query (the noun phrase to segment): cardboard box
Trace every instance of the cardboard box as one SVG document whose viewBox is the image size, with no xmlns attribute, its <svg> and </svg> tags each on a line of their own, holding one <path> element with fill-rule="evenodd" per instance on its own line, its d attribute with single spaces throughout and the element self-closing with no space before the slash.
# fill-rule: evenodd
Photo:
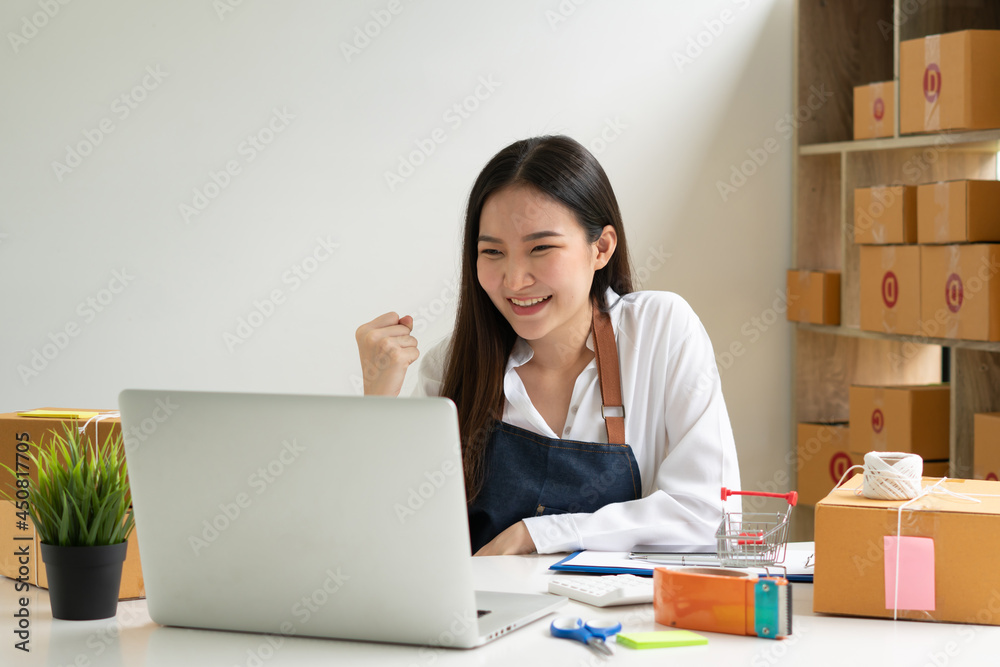
<svg viewBox="0 0 1000 667">
<path fill-rule="evenodd" d="M 966 30 L 900 42 L 900 133 L 904 134 L 950 130 L 966 130 L 1000 128 L 1000 31 Z"/>
<path fill-rule="evenodd" d="M 798 475 L 796 489 L 798 493 L 798 502 L 805 505 L 814 505 L 829 493 L 849 468 L 863 463 L 863 458 L 849 451 L 849 430 L 846 424 L 799 423 L 797 430 L 797 467 Z"/>
<path fill-rule="evenodd" d="M 1000 241 L 1000 181 L 958 180 L 920 185 L 917 189 L 917 238 L 920 244 L 931 244 Z"/>
<path fill-rule="evenodd" d="M 916 335 L 921 334 L 921 249 L 915 245 L 905 246 L 861 246 L 860 251 L 860 328 L 864 330 Z"/>
<path fill-rule="evenodd" d="M 895 130 L 895 81 L 886 81 L 855 87 L 853 100 L 854 140 L 876 138 L 893 137 Z"/>
<path fill-rule="evenodd" d="M 854 189 L 854 243 L 859 244 L 908 244 L 917 242 L 917 188 L 913 186 L 879 186 Z"/>
<path fill-rule="evenodd" d="M 18 578 L 22 565 L 14 552 L 28 545 L 28 582 L 46 588 L 47 581 L 40 551 L 40 542 L 30 518 L 23 519 L 11 498 L 18 499 L 15 483 L 7 471 L 0 470 L 0 534 L 0 574 L 14 579 Z M 72 420 L 57 418 L 24 417 L 14 413 L 0 414 L 0 460 L 12 469 L 22 470 L 27 466 L 29 480 L 38 481 L 34 464 L 29 465 L 24 456 L 22 443 L 34 443 L 29 449 L 34 454 L 36 444 L 44 437 L 47 441 L 49 432 L 63 433 L 63 425 Z M 123 568 L 120 599 L 143 598 L 145 594 L 135 529 L 130 536 L 126 558 Z M 108 436 L 116 437 L 121 431 L 120 418 L 106 418 L 89 424 L 85 432 L 90 439 L 103 445 Z M 49 411 L 79 414 L 78 425 L 85 425 L 90 413 L 103 412 L 95 410 L 78 411 L 55 408 L 44 408 Z"/>
<path fill-rule="evenodd" d="M 853 385 L 849 391 L 850 451 L 862 455 L 870 451 L 912 452 L 927 460 L 949 460 L 950 388 L 948 384 L 933 385 L 882 387 Z"/>
<path fill-rule="evenodd" d="M 787 275 L 787 295 L 788 299 L 787 320 L 792 321 L 838 325 L 840 321 L 840 273 L 835 271 L 788 270 Z"/>
<path fill-rule="evenodd" d="M 47 442 L 52 432 L 62 435 L 64 425 L 70 423 L 73 419 L 28 417 L 22 416 L 17 412 L 0 414 L 0 462 L 12 469 L 18 470 L 18 462 L 23 466 L 27 463 L 24 453 L 24 446 L 20 448 L 22 454 L 18 458 L 18 443 L 37 443 L 44 438 Z M 92 441 L 103 445 L 108 436 L 117 437 L 121 432 L 120 418 L 110 417 L 88 423 L 85 433 Z M 0 498 L 10 499 L 16 491 L 14 481 L 8 473 L 0 467 Z M 43 408 L 43 410 L 59 413 L 76 414 L 81 417 L 76 421 L 80 427 L 86 424 L 90 415 L 109 411 L 87 410 L 73 410 L 57 408 Z M 31 465 L 30 479 L 37 482 L 37 473 Z M 33 445 L 30 449 L 33 454 L 35 450 Z"/>
<path fill-rule="evenodd" d="M 853 493 L 863 480 L 859 475 L 816 504 L 815 516 L 814 612 L 867 617 L 892 618 L 896 602 L 895 587 L 897 518 L 901 518 L 900 546 L 903 562 L 900 572 L 898 619 L 1000 625 L 1000 568 L 996 567 L 994 558 L 1000 548 L 1000 482 L 950 479 L 941 484 L 949 491 L 979 499 L 979 503 L 938 493 L 927 495 L 900 512 L 901 501 L 871 500 Z M 928 487 L 940 480 L 924 477 L 923 486 Z"/>
<path fill-rule="evenodd" d="M 11 501 L 1 501 L 0 506 L 0 566 L 0 575 L 13 579 L 21 577 L 28 583 L 46 589 L 48 584 L 44 563 L 41 558 L 40 541 L 30 517 L 25 520 Z M 123 564 L 122 577 L 119 592 L 119 600 L 145 598 L 144 581 L 142 576 L 136 529 L 129 536 L 126 558 Z M 18 556 L 25 548 L 28 550 L 26 555 Z M 26 528 L 20 524 L 23 520 Z"/>
<path fill-rule="evenodd" d="M 1000 285 L 996 274 L 1000 271 L 1000 244 L 969 244 L 944 246 L 921 246 L 921 315 L 923 334 L 928 336 L 959 339 L 993 341 L 1000 340 Z"/>
<path fill-rule="evenodd" d="M 940 478 L 943 477 L 950 477 L 950 461 L 945 460 L 943 461 L 924 461 L 923 466 L 923 476 L 928 477 Z"/>
<path fill-rule="evenodd" d="M 980 413 L 974 415 L 974 478 L 997 481 L 1000 474 L 1000 412 Z"/>
</svg>

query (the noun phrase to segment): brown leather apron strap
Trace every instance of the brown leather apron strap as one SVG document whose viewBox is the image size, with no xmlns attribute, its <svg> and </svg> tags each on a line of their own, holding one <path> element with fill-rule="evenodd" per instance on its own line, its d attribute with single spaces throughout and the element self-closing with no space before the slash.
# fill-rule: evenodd
<svg viewBox="0 0 1000 667">
<path fill-rule="evenodd" d="M 592 330 L 594 338 L 594 349 L 602 399 L 602 415 L 606 423 L 609 444 L 626 445 L 625 434 L 624 409 L 621 394 L 620 370 L 614 331 L 608 313 L 601 311 L 595 302 L 593 309 L 593 319 Z"/>
</svg>

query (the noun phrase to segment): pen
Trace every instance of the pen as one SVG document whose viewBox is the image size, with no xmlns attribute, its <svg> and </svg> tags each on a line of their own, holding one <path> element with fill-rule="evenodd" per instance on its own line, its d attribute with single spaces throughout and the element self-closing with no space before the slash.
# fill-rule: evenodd
<svg viewBox="0 0 1000 667">
<path fill-rule="evenodd" d="M 695 556 L 685 556 L 679 555 L 673 556 L 662 554 L 654 554 L 630 553 L 628 558 L 632 560 L 643 560 L 651 563 L 685 565 L 718 565 L 720 562 L 717 557 Z"/>
</svg>

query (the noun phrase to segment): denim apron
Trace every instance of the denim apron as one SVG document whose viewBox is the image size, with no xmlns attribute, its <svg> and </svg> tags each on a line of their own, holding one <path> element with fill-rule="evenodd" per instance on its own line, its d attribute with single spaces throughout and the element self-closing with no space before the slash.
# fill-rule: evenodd
<svg viewBox="0 0 1000 667">
<path fill-rule="evenodd" d="M 624 409 L 622 405 L 617 350 L 610 318 L 595 305 L 592 329 L 602 397 L 602 412 L 607 425 L 609 445 L 551 438 L 499 421 L 495 423 L 485 453 L 483 487 L 468 509 L 473 554 L 511 525 L 527 517 L 574 512 L 591 513 L 608 504 L 638 499 L 641 495 L 641 481 L 637 463 L 630 446 L 624 442 Z"/>
</svg>

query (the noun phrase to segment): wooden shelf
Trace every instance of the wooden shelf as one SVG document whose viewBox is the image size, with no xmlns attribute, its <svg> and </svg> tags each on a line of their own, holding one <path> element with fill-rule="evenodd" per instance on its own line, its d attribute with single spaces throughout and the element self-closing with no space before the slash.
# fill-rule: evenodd
<svg viewBox="0 0 1000 667">
<path fill-rule="evenodd" d="M 843 153 L 880 151 L 947 146 L 967 152 L 1000 152 L 1000 129 L 969 132 L 962 132 L 915 135 L 891 138 L 833 142 L 816 144 L 800 145 L 799 155 L 825 155 Z"/>
<path fill-rule="evenodd" d="M 1000 342 L 971 341 L 864 331 L 860 329 L 860 246 L 854 243 L 854 189 L 883 185 L 911 185 L 956 179 L 997 179 L 1000 129 L 899 136 L 897 99 L 896 127 L 892 138 L 853 141 L 853 87 L 880 81 L 899 80 L 899 41 L 967 29 L 1000 29 L 1000 0 L 797 0 L 795 19 L 793 217 L 791 267 L 834 270 L 841 272 L 841 326 L 796 324 L 792 341 L 791 441 L 794 452 L 797 422 L 843 422 L 849 417 L 849 389 L 852 384 L 883 385 L 924 384 L 945 381 L 951 384 L 950 445 L 950 476 L 971 477 L 973 468 L 973 414 L 1000 410 Z M 797 539 L 811 539 L 809 520 L 798 527 Z"/>
<path fill-rule="evenodd" d="M 877 340 L 893 341 L 926 345 L 938 345 L 944 347 L 996 352 L 1000 352 L 1000 342 L 977 341 L 939 338 L 869 331 L 850 326 L 821 325 L 802 323 L 797 323 L 798 328 L 802 330 L 834 335 Z"/>
</svg>

